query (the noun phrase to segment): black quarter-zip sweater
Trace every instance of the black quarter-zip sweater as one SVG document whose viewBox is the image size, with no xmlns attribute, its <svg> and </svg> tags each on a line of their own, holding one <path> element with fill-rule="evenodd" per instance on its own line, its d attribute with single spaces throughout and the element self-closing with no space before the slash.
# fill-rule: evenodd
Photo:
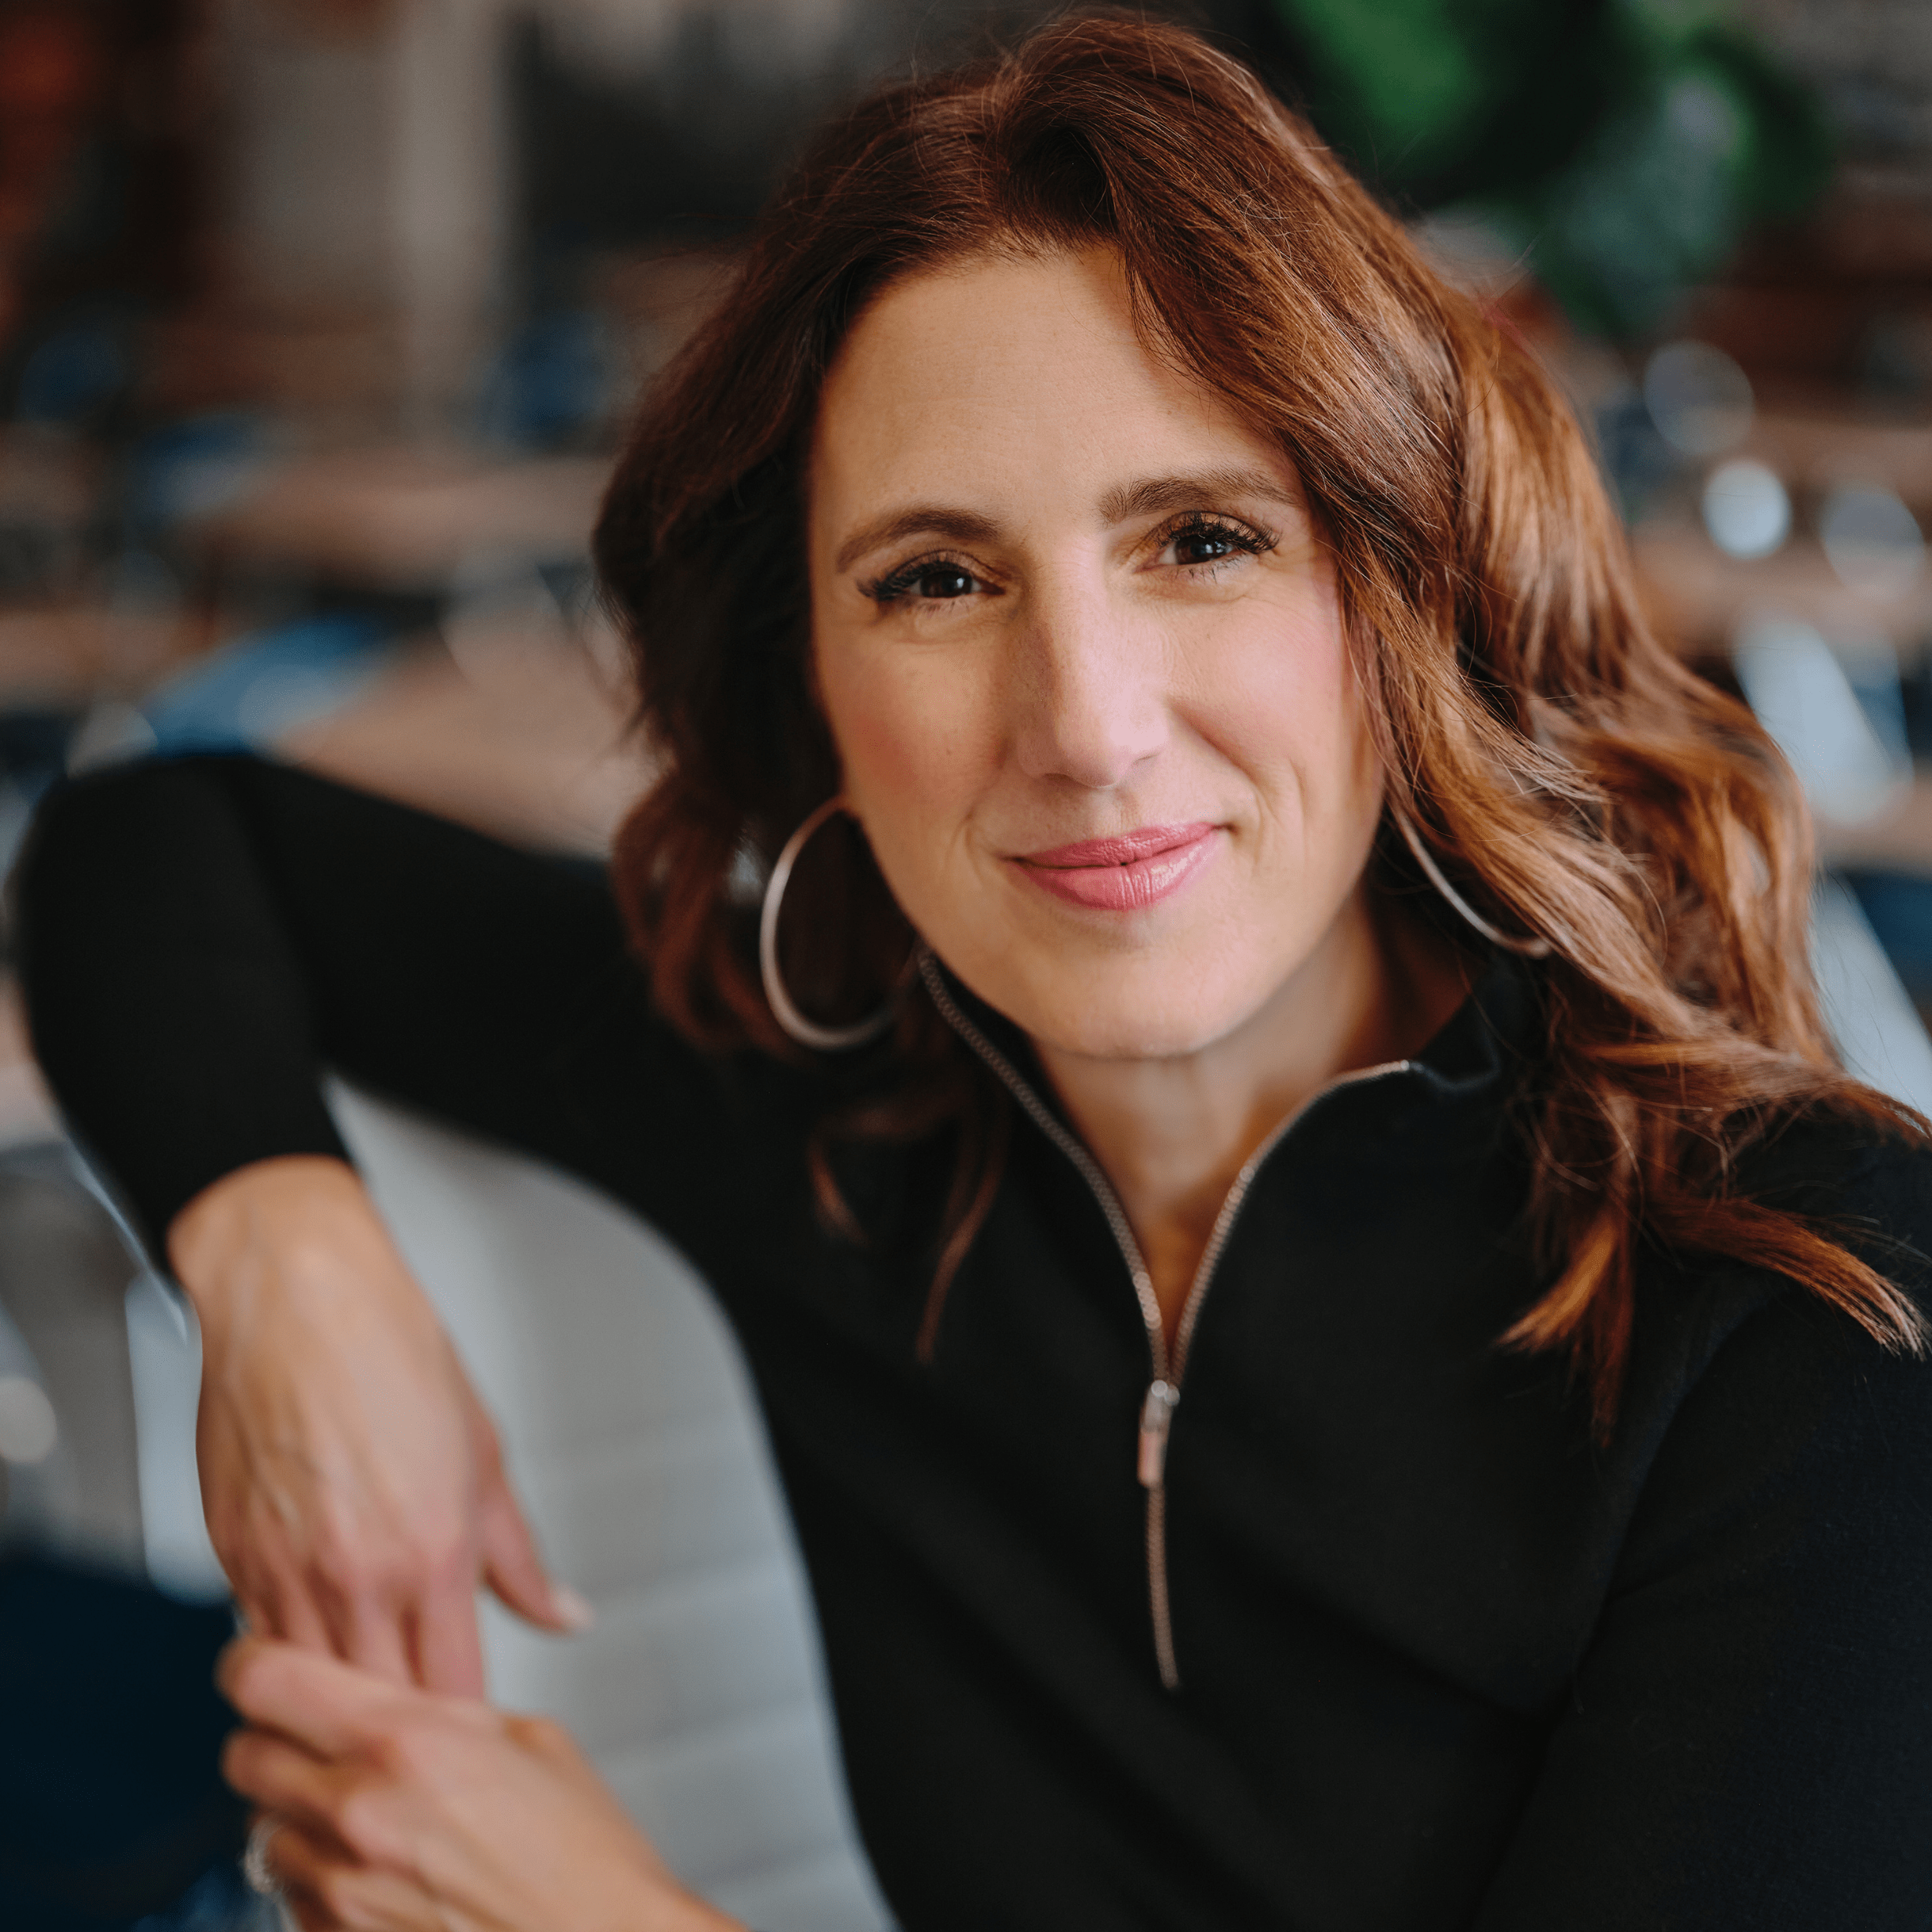
<svg viewBox="0 0 1932 1932">
<path fill-rule="evenodd" d="M 830 1234 L 813 1213 L 803 1147 L 824 1109 L 884 1069 L 700 1056 L 655 1016 L 601 879 L 394 806 L 247 758 L 134 767 L 63 788 L 44 811 L 21 875 L 25 967 L 36 1047 L 68 1116 L 156 1237 L 198 1189 L 248 1160 L 343 1151 L 316 1089 L 320 1065 L 582 1175 L 655 1222 L 708 1280 L 748 1357 L 811 1575 L 858 1822 L 885 1890 L 908 1932 L 1186 1927 L 1189 1932 L 1555 1932 L 1932 1927 L 1932 1368 L 1888 1354 L 1804 1291 L 1748 1270 L 1648 1264 L 1620 1425 L 1601 1448 L 1561 1368 L 1495 1346 L 1539 1288 L 1518 1235 L 1526 1167 L 1509 1110 L 1541 1032 L 1534 970 L 1502 961 L 1418 1059 L 1319 1097 L 1260 1159 L 1197 1306 L 1175 1403 L 1148 1400 L 1158 1363 L 1103 1185 L 1045 1094 L 1021 1094 L 1004 1182 L 949 1296 L 930 1365 L 914 1353 L 952 1151 L 947 1141 L 839 1155 L 864 1246 Z M 1789 1129 L 1758 1160 L 1753 1188 L 1827 1214 L 1916 1293 L 1932 1235 L 1932 1166 L 1920 1152 L 1814 1124 Z M 956 1020 L 1023 1082 L 1025 1041 L 943 979 Z M 1160 1487 L 1139 1480 L 1144 1419 L 1167 1426 Z"/>
</svg>

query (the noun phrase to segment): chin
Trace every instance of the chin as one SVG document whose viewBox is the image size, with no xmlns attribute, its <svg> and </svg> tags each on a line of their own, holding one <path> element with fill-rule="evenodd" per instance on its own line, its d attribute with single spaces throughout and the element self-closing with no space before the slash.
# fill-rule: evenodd
<svg viewBox="0 0 1932 1932">
<path fill-rule="evenodd" d="M 1034 1039 L 1062 1052 L 1104 1060 L 1165 1059 L 1197 1052 L 1239 1027 L 1265 1002 L 1266 994 L 1243 985 L 1226 985 L 1183 963 L 1165 970 L 1109 972 L 1104 967 L 1080 976 L 1077 983 L 1014 989 L 1014 998 L 992 1000 Z"/>
</svg>

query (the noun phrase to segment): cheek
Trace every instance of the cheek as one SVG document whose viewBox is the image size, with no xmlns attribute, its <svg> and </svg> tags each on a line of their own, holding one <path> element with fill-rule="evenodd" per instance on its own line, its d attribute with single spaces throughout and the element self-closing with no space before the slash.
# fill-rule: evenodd
<svg viewBox="0 0 1932 1932">
<path fill-rule="evenodd" d="M 922 870 L 941 865 L 974 804 L 998 769 L 999 739 L 990 688 L 962 657 L 918 649 L 895 651 L 833 640 L 818 651 L 819 686 L 842 766 L 845 797 L 862 824 L 892 888 L 907 903 L 920 896 L 914 882 L 900 876 L 908 867 Z"/>
<path fill-rule="evenodd" d="M 1200 656 L 1194 694 L 1197 728 L 1229 762 L 1248 775 L 1276 831 L 1294 827 L 1319 840 L 1379 809 L 1382 774 L 1359 684 L 1343 634 L 1338 600 L 1326 586 L 1248 614 L 1239 625 L 1228 626 Z"/>
</svg>

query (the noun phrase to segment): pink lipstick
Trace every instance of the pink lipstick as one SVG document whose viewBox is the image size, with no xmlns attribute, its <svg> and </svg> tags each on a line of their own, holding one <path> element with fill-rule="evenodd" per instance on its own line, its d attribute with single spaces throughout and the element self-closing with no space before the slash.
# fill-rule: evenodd
<svg viewBox="0 0 1932 1932">
<path fill-rule="evenodd" d="M 1121 912 L 1146 909 L 1169 896 L 1193 876 L 1213 854 L 1217 827 L 1208 822 L 1140 828 L 1121 834 L 1081 842 L 1019 856 L 1015 861 L 1033 881 L 1062 899 L 1086 908 Z"/>
</svg>

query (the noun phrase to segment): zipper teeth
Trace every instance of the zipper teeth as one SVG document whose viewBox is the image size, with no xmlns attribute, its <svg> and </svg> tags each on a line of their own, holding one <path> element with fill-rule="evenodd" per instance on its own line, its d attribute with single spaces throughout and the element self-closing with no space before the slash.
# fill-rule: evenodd
<svg viewBox="0 0 1932 1932">
<path fill-rule="evenodd" d="M 1163 1689 L 1171 1693 L 1180 1690 L 1180 1680 L 1174 1648 L 1168 1588 L 1168 1570 L 1166 1548 L 1165 1481 L 1148 1489 L 1146 1502 L 1146 1538 L 1150 1600 L 1156 1662 Z"/>
<path fill-rule="evenodd" d="M 1354 1071 L 1335 1077 L 1313 1092 L 1276 1125 L 1245 1161 L 1224 1197 L 1177 1323 L 1171 1374 L 1166 1378 L 1178 1390 L 1201 1306 L 1246 1196 L 1260 1170 L 1278 1144 L 1316 1102 L 1347 1086 L 1412 1070 L 1413 1063 L 1406 1058 Z"/>
<path fill-rule="evenodd" d="M 921 947 L 918 970 L 930 995 L 952 1027 L 998 1077 L 1038 1126 L 1073 1163 L 1097 1197 L 1129 1272 L 1152 1352 L 1155 1380 L 1168 1380 L 1168 1352 L 1159 1309 L 1148 1270 L 1132 1228 L 1111 1184 L 1087 1150 L 1058 1121 L 1011 1064 L 957 1007 L 940 977 L 935 957 L 929 948 Z"/>
<path fill-rule="evenodd" d="M 1182 1376 L 1199 1311 L 1246 1195 L 1261 1168 L 1282 1140 L 1316 1102 L 1344 1087 L 1412 1069 L 1414 1063 L 1404 1059 L 1346 1073 L 1319 1087 L 1276 1125 L 1244 1163 L 1224 1199 L 1178 1320 L 1171 1365 L 1159 1304 L 1139 1244 L 1112 1185 L 1086 1147 L 1063 1126 L 1010 1062 L 961 1012 L 945 987 L 931 949 L 921 945 L 918 969 L 929 994 L 946 1021 L 1001 1080 L 1038 1126 L 1076 1166 L 1100 1204 L 1132 1278 L 1150 1346 L 1155 1381 L 1166 1381 L 1178 1403 Z M 1150 1609 L 1157 1667 L 1164 1690 L 1178 1692 L 1181 1684 L 1173 1637 L 1166 1543 L 1165 1475 L 1147 1488 L 1145 1528 Z"/>
</svg>

